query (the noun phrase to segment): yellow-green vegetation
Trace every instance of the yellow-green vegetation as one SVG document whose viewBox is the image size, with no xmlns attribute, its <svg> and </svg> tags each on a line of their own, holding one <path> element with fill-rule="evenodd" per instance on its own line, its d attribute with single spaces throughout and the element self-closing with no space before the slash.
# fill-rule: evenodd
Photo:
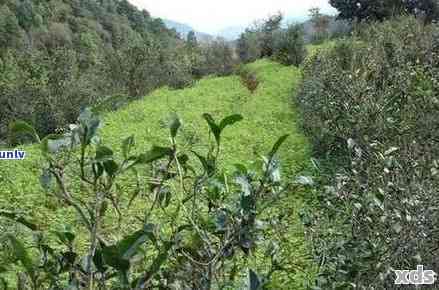
<svg viewBox="0 0 439 290">
<path fill-rule="evenodd" d="M 335 45 L 337 43 L 334 41 L 327 41 L 321 44 L 310 44 L 306 46 L 307 53 L 307 57 L 309 58 L 315 55 L 319 50 L 328 49 L 329 49 Z"/>
<path fill-rule="evenodd" d="M 100 134 L 103 144 L 115 149 L 119 148 L 122 140 L 132 135 L 136 138 L 136 151 L 140 153 L 146 151 L 153 145 L 169 144 L 168 130 L 163 125 L 170 114 L 176 113 L 183 122 L 182 132 L 180 138 L 181 143 L 207 139 L 209 135 L 208 127 L 202 117 L 202 113 L 210 113 L 217 120 L 232 114 L 241 114 L 245 119 L 234 126 L 233 130 L 225 130 L 222 141 L 222 154 L 221 164 L 226 171 L 232 170 L 234 164 L 241 163 L 252 166 L 248 161 L 260 159 L 259 155 L 269 152 L 274 142 L 282 135 L 290 134 L 289 138 L 280 150 L 279 157 L 282 163 L 283 178 L 292 181 L 301 171 L 306 170 L 310 156 L 310 150 L 306 139 L 299 131 L 296 124 L 297 115 L 291 103 L 291 96 L 295 91 L 301 79 L 301 71 L 293 67 L 286 67 L 267 60 L 262 60 L 249 65 L 249 69 L 256 73 L 260 82 L 258 89 L 252 94 L 242 85 L 238 76 L 215 78 L 207 78 L 199 81 L 193 87 L 182 90 L 160 89 L 118 111 L 106 113 Z M 18 211 L 31 218 L 38 224 L 48 229 L 57 229 L 60 223 L 77 226 L 78 220 L 70 208 L 61 207 L 50 194 L 45 193 L 39 183 L 42 163 L 39 150 L 33 146 L 26 146 L 27 158 L 23 161 L 2 161 L 0 169 L 0 204 L 3 209 Z M 301 205 L 303 192 L 290 192 L 286 200 L 265 214 L 270 215 L 288 215 L 288 222 L 284 228 L 286 236 L 281 242 L 283 265 L 287 271 L 275 276 L 271 286 L 275 289 L 305 289 L 313 278 L 314 269 L 304 235 L 304 231 L 298 215 Z M 108 237 L 118 239 L 123 231 L 131 230 L 135 225 L 134 215 L 142 212 L 144 208 L 133 206 L 132 216 L 124 216 L 120 226 L 115 215 L 114 220 L 105 221 Z M 134 188 L 121 183 L 122 199 L 129 199 Z M 248 263 L 255 266 L 256 270 L 265 271 L 264 265 L 259 261 L 257 252 L 255 257 L 249 259 Z M 198 148 L 201 152 L 205 148 Z"/>
</svg>

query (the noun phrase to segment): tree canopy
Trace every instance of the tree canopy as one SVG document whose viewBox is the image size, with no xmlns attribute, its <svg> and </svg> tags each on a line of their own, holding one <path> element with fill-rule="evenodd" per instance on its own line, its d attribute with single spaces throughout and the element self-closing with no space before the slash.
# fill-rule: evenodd
<svg viewBox="0 0 439 290">
<path fill-rule="evenodd" d="M 362 21 L 382 21 L 398 15 L 407 14 L 412 14 L 423 17 L 427 23 L 439 18 L 439 5 L 437 0 L 388 0 L 384 1 L 380 0 L 330 0 L 330 4 L 340 12 L 339 17 L 342 19 Z"/>
<path fill-rule="evenodd" d="M 219 59 L 225 59 L 221 54 L 232 55 L 224 47 L 214 46 L 219 51 L 211 52 L 212 47 L 201 49 L 195 38 L 181 39 L 175 30 L 168 29 L 161 19 L 151 17 L 148 11 L 138 9 L 126 0 L 73 0 L 69 1 L 57 0 L 0 0 L 0 114 L 2 121 L 0 128 L 0 139 L 5 139 L 7 124 L 18 118 L 23 119 L 35 126 L 41 135 L 51 133 L 75 120 L 82 107 L 100 104 L 110 97 L 118 96 L 125 102 L 145 95 L 155 88 L 165 85 L 178 88 L 191 84 L 194 78 L 200 77 L 207 72 L 223 74 L 231 70 L 217 66 Z M 232 64 L 231 58 L 227 57 L 228 67 Z M 204 56 L 211 55 L 208 62 Z"/>
</svg>

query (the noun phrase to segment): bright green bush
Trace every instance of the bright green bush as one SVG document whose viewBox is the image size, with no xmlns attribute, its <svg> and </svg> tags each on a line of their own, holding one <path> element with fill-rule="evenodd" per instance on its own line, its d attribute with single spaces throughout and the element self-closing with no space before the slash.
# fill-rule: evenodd
<svg viewBox="0 0 439 290">
<path fill-rule="evenodd" d="M 302 111 L 304 129 L 314 145 L 315 154 L 323 161 L 320 168 L 330 167 L 322 172 L 322 185 L 328 185 L 316 192 L 315 209 L 303 215 L 303 219 L 312 230 L 316 257 L 322 266 L 318 285 L 323 289 L 395 289 L 393 269 L 416 269 L 416 265 L 421 264 L 438 272 L 437 259 L 437 247 L 438 233 L 435 228 L 439 217 L 435 205 L 438 201 L 439 120 L 437 114 L 439 107 L 439 48 L 437 38 L 439 28 L 435 25 L 425 26 L 413 18 L 402 18 L 369 26 L 355 38 L 337 41 L 334 47 L 321 50 L 310 57 L 304 68 L 304 80 L 301 91 L 296 100 Z M 329 177 L 330 183 L 323 182 Z"/>
<path fill-rule="evenodd" d="M 253 269 L 261 278 L 270 273 L 271 257 L 266 255 L 272 240 L 279 251 L 274 259 L 281 262 L 282 270 L 274 272 L 266 288 L 271 289 L 305 289 L 313 279 L 315 269 L 304 236 L 304 231 L 297 214 L 302 205 L 302 197 L 307 193 L 296 181 L 296 176 L 306 168 L 309 160 L 309 150 L 307 141 L 290 120 L 296 120 L 297 114 L 287 104 L 290 100 L 290 93 L 297 88 L 301 74 L 297 68 L 283 66 L 265 59 L 249 65 L 249 70 L 256 72 L 261 86 L 251 95 L 236 76 L 202 79 L 192 87 L 182 90 L 160 89 L 140 100 L 132 102 L 120 110 L 105 114 L 100 130 L 100 142 L 114 151 L 115 161 L 119 163 L 123 158 L 121 141 L 135 134 L 136 144 L 132 155 L 142 154 L 154 145 L 170 144 L 168 124 L 172 118 L 167 118 L 168 112 L 177 112 L 183 123 L 176 138 L 181 150 L 190 154 L 194 169 L 202 171 L 202 166 L 192 154 L 191 149 L 204 155 L 215 142 L 207 124 L 202 115 L 207 109 L 218 120 L 222 116 L 241 114 L 245 119 L 224 130 L 221 139 L 221 149 L 218 167 L 226 175 L 229 185 L 234 184 L 235 163 L 242 163 L 253 172 L 261 172 L 263 162 L 258 153 L 269 152 L 276 138 L 285 134 L 291 134 L 279 151 L 278 156 L 282 170 L 281 179 L 292 186 L 273 207 L 267 208 L 260 217 L 263 234 L 262 239 L 258 239 L 256 250 L 246 258 L 241 250 L 235 251 L 240 258 L 225 262 L 226 266 L 235 261 L 240 270 L 235 277 L 235 284 L 225 289 L 241 289 L 248 282 L 248 268 Z M 74 242 L 75 250 L 83 257 L 87 250 L 88 235 L 79 215 L 71 208 L 58 200 L 56 186 L 47 192 L 42 189 L 39 181 L 44 163 L 39 146 L 23 146 L 29 156 L 22 162 L 8 162 L 0 167 L 0 211 L 17 213 L 17 217 L 23 217 L 40 226 L 40 230 L 49 233 L 44 240 L 58 254 L 69 247 L 59 242 L 55 232 L 77 232 Z M 113 193 L 123 213 L 122 219 L 110 203 L 102 226 L 105 238 L 112 245 L 143 228 L 143 216 L 150 208 L 153 201 L 150 185 L 150 166 L 140 166 L 138 170 L 140 184 L 136 183 L 137 178 L 129 172 L 117 179 Z M 40 261 L 38 249 L 27 247 L 35 244 L 31 237 L 39 237 L 37 232 L 32 233 L 22 226 L 13 223 L 4 218 L 0 218 L 0 230 L 3 236 L 11 234 L 24 243 L 32 261 Z M 165 239 L 170 236 L 175 219 L 166 219 L 165 211 L 158 207 L 151 222 L 158 225 L 159 238 Z M 11 250 L 0 250 L 3 265 L 8 265 L 8 273 L 0 274 L 10 282 L 10 288 L 15 289 L 16 273 L 23 271 L 22 267 L 15 268 L 10 262 L 16 261 Z M 90 189 L 66 170 L 67 181 L 76 197 L 89 201 L 93 200 L 94 195 L 88 193 Z M 156 250 L 148 242 L 142 246 L 148 249 L 146 258 L 141 261 L 134 259 L 135 271 L 143 269 L 141 264 L 148 265 L 155 259 Z M 159 272 L 172 274 L 165 279 L 172 279 L 173 273 L 179 273 L 179 279 L 185 282 L 191 275 L 181 275 L 173 257 Z M 178 188 L 179 183 L 169 182 L 172 194 L 171 205 L 164 210 L 172 213 L 174 202 L 178 202 L 183 194 Z M 128 210 L 124 207 L 140 187 L 140 194 Z M 90 146 L 89 158 L 94 159 L 94 146 Z M 67 166 L 74 169 L 77 165 L 73 161 Z M 208 207 L 208 203 L 199 202 L 201 208 Z M 1 245 L 9 245 L 10 240 L 5 240 Z M 137 277 L 140 272 L 132 272 L 132 277 Z M 200 200 L 209 197 L 203 193 Z M 185 221 L 178 219 L 178 223 Z"/>
<path fill-rule="evenodd" d="M 177 139 L 182 123 L 178 116 L 172 116 L 168 122 L 170 144 L 163 146 L 154 146 L 143 154 L 135 154 L 135 140 L 132 135 L 121 142 L 121 156 L 117 156 L 114 152 L 99 141 L 98 132 L 100 125 L 100 118 L 90 110 L 83 110 L 76 125 L 66 134 L 50 135 L 41 140 L 31 126 L 20 121 L 11 125 L 12 133 L 32 135 L 38 142 L 45 162 L 40 179 L 43 188 L 64 206 L 73 208 L 80 220 L 83 230 L 44 231 L 38 226 L 12 212 L 0 211 L 0 216 L 17 222 L 29 230 L 36 238 L 32 249 L 25 247 L 25 241 L 13 235 L 2 236 L 1 245 L 2 264 L 10 269 L 2 268 L 0 279 L 4 289 L 8 289 L 9 282 L 3 274 L 18 272 L 16 289 L 135 289 L 177 287 L 205 289 L 233 287 L 242 283 L 239 278 L 246 265 L 238 262 L 255 252 L 258 244 L 267 244 L 266 255 L 271 261 L 268 273 L 260 277 L 255 271 L 249 270 L 249 290 L 261 289 L 270 283 L 271 277 L 275 272 L 284 271 L 278 256 L 279 250 L 271 239 L 261 243 L 273 228 L 263 227 L 259 218 L 265 211 L 269 211 L 292 188 L 293 184 L 284 184 L 280 177 L 280 164 L 275 155 L 289 135 L 282 136 L 262 160 L 262 172 L 254 172 L 242 164 L 236 165 L 236 171 L 229 179 L 219 166 L 222 132 L 243 119 L 241 115 L 231 115 L 217 123 L 210 114 L 202 115 L 208 125 L 213 141 L 207 145 L 207 152 L 179 145 Z M 133 204 L 150 203 L 150 207 L 141 215 L 131 217 L 138 219 L 141 225 L 138 230 L 112 242 L 104 227 L 106 220 L 116 214 L 120 221 Z M 120 201 L 118 180 L 131 175 L 136 188 L 127 203 Z M 85 232 L 85 250 L 80 249 L 76 239 Z M 148 183 L 148 199 L 141 192 L 140 182 Z M 147 171 L 148 180 L 139 180 L 138 170 Z M 50 238 L 56 237 L 59 242 L 55 245 L 48 242 Z"/>
</svg>

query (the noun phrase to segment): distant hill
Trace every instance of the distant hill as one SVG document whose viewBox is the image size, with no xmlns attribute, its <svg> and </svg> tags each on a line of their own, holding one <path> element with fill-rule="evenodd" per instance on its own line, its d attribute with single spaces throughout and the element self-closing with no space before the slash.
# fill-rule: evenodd
<svg viewBox="0 0 439 290">
<path fill-rule="evenodd" d="M 247 26 L 231 26 L 223 29 L 216 33 L 216 36 L 221 37 L 229 41 L 233 41 L 238 39 L 242 33 L 246 30 Z M 291 23 L 301 23 L 305 22 L 308 18 L 309 17 L 303 16 L 286 16 L 283 22 L 283 26 L 287 27 L 286 26 Z"/>
<path fill-rule="evenodd" d="M 216 35 L 225 39 L 229 41 L 232 41 L 238 39 L 243 32 L 245 31 L 246 27 L 242 26 L 232 26 L 223 29 L 219 31 Z"/>
<path fill-rule="evenodd" d="M 180 37 L 186 38 L 187 34 L 191 31 L 194 31 L 199 42 L 208 42 L 213 40 L 215 38 L 211 35 L 203 32 L 196 31 L 194 28 L 187 24 L 177 22 L 172 20 L 166 19 L 162 19 L 167 28 L 171 29 L 175 29 L 177 33 L 178 33 L 182 36 Z"/>
</svg>

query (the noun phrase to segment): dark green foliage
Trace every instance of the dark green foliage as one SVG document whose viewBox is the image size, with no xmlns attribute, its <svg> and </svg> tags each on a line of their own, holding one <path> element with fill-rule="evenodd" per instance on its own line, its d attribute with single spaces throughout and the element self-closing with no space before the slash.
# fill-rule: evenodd
<svg viewBox="0 0 439 290">
<path fill-rule="evenodd" d="M 252 29 L 247 29 L 240 37 L 237 42 L 237 49 L 240 60 L 244 63 L 249 63 L 255 61 L 261 57 L 261 52 L 259 35 L 257 31 Z"/>
<path fill-rule="evenodd" d="M 245 63 L 251 62 L 263 57 L 272 57 L 274 53 L 274 48 L 276 35 L 281 31 L 281 23 L 284 17 L 280 14 L 275 14 L 262 21 L 261 23 L 249 28 L 242 34 L 238 40 L 237 47 L 239 58 Z"/>
<path fill-rule="evenodd" d="M 5 136 L 5 126 L 14 119 L 21 118 L 35 125 L 39 134 L 48 134 L 74 121 L 82 107 L 96 104 L 102 96 L 127 93 L 134 97 L 141 96 L 159 85 L 169 84 L 170 80 L 165 72 L 158 73 L 143 65 L 143 63 L 159 57 L 146 50 L 142 50 L 145 59 L 139 59 L 131 48 L 150 39 L 162 44 L 156 51 L 165 55 L 169 61 L 173 61 L 173 55 L 168 52 L 168 48 L 173 46 L 166 39 L 177 41 L 175 35 L 161 24 L 152 21 L 147 13 L 142 13 L 126 1 L 73 1 L 69 2 L 55 1 L 8 1 L 0 6 L 0 96 L 2 123 L 0 127 L 0 138 Z M 145 76 L 137 71 L 142 70 L 156 79 L 142 83 L 137 79 Z M 131 62 L 136 62 L 140 66 L 136 72 Z M 118 56 L 117 65 L 107 58 L 113 59 Z M 153 63 L 157 68 L 161 63 L 157 60 Z M 115 70 L 119 75 L 114 75 Z"/>
<path fill-rule="evenodd" d="M 234 61 L 232 52 L 226 43 L 217 42 L 205 48 L 200 46 L 195 39 L 190 37 L 187 41 L 178 38 L 175 32 L 167 29 L 161 20 L 151 18 L 147 11 L 140 11 L 126 0 L 107 0 L 103 1 L 85 0 L 64 1 L 58 0 L 45 1 L 12 0 L 0 2 L 0 115 L 2 120 L 0 126 L 0 140 L 5 138 L 7 125 L 13 120 L 23 119 L 35 126 L 40 134 L 45 135 L 56 131 L 75 121 L 81 109 L 86 106 L 106 107 L 103 103 L 110 99 L 114 101 L 111 107 L 118 107 L 122 103 L 144 96 L 158 87 L 167 86 L 174 88 L 181 88 L 192 84 L 194 79 L 209 74 L 227 75 L 232 72 Z"/>
<path fill-rule="evenodd" d="M 233 56 L 233 52 L 232 48 L 229 43 L 221 39 L 219 39 L 212 42 L 201 47 L 201 55 L 200 55 L 197 69 L 200 75 L 204 75 L 215 74 L 219 76 L 225 76 L 229 75 L 233 73 L 236 62 L 235 58 Z"/>
<path fill-rule="evenodd" d="M 186 42 L 189 49 L 194 49 L 198 46 L 198 42 L 194 31 L 190 31 L 187 36 L 187 38 Z"/>
<path fill-rule="evenodd" d="M 376 21 L 374 20 L 382 21 L 389 18 L 410 13 L 411 14 L 423 17 L 428 23 L 439 18 L 439 3 L 435 0 L 390 0 L 386 1 L 376 0 L 330 0 L 330 4 L 340 12 L 339 18 L 348 20 L 369 21 Z"/>
<path fill-rule="evenodd" d="M 271 16 L 266 20 L 262 26 L 261 31 L 261 56 L 264 57 L 271 57 L 274 53 L 274 34 L 280 30 L 281 28 L 281 24 L 283 19 L 283 15 L 279 13 Z"/>
<path fill-rule="evenodd" d="M 312 37 L 311 42 L 315 44 L 323 42 L 329 38 L 330 34 L 329 28 L 332 18 L 331 16 L 327 15 L 321 13 L 320 8 L 311 8 L 309 11 L 310 20 L 313 26 L 314 33 L 313 33 Z"/>
<path fill-rule="evenodd" d="M 407 17 L 366 27 L 358 37 L 337 42 L 333 48 L 322 50 L 311 58 L 304 67 L 304 82 L 297 101 L 302 111 L 304 127 L 314 145 L 315 155 L 322 160 L 319 164 L 321 185 L 316 192 L 315 208 L 303 214 L 303 220 L 313 234 L 315 246 L 315 255 L 322 267 L 318 283 L 321 289 L 399 289 L 394 284 L 395 275 L 391 269 L 414 269 L 420 264 L 437 272 L 437 241 L 439 237 L 436 228 L 438 217 L 435 205 L 438 201 L 438 128 L 439 64 L 438 25 L 425 26 L 416 19 Z"/>
<path fill-rule="evenodd" d="M 177 139 L 182 122 L 174 115 L 169 123 L 170 143 L 167 147 L 155 146 L 144 154 L 133 154 L 135 144 L 134 137 L 129 137 L 122 142 L 122 155 L 117 154 L 100 142 L 98 136 L 100 121 L 96 114 L 87 109 L 82 111 L 77 123 L 67 134 L 47 137 L 39 141 L 45 161 L 44 175 L 49 174 L 57 186 L 47 188 L 47 192 L 63 206 L 70 207 L 76 211 L 80 224 L 75 231 L 67 228 L 56 231 L 48 231 L 36 226 L 14 213 L 0 211 L 0 217 L 15 221 L 24 226 L 36 237 L 33 242 L 7 234 L 0 239 L 0 260 L 8 267 L 0 275 L 7 282 L 8 273 L 16 272 L 20 278 L 14 281 L 17 289 L 61 289 L 65 286 L 71 289 L 164 289 L 172 285 L 179 285 L 187 289 L 214 289 L 241 284 L 235 276 L 236 272 L 248 273 L 245 264 L 237 264 L 236 260 L 246 258 L 265 243 L 257 243 L 273 230 L 260 227 L 262 213 L 281 200 L 282 194 L 290 185 L 281 183 L 276 155 L 288 136 L 281 137 L 263 160 L 262 170 L 253 172 L 243 166 L 228 180 L 223 170 L 219 167 L 221 135 L 243 119 L 241 115 L 231 115 L 217 122 L 209 113 L 203 116 L 215 141 L 207 144 L 208 151 L 200 153 L 179 146 Z M 143 216 L 135 216 L 137 229 L 118 238 L 104 230 L 106 217 L 111 214 L 123 215 L 133 203 L 146 203 L 148 209 Z M 136 183 L 136 169 L 148 171 L 148 195 L 152 200 L 136 194 L 128 201 L 119 195 L 118 180 L 134 175 L 132 181 Z M 249 270 L 249 289 L 264 289 L 274 272 L 282 270 L 275 258 L 277 251 L 272 246 L 266 251 L 272 263 L 266 276 Z M 35 130 L 23 122 L 11 125 L 12 135 L 25 133 L 34 134 Z M 49 152 L 50 142 L 64 140 L 66 145 L 56 152 Z M 9 248 L 11 259 L 4 259 L 4 250 Z M 80 236 L 82 240 L 82 248 L 78 247 Z M 32 243 L 33 247 L 27 247 L 24 243 Z"/>
<path fill-rule="evenodd" d="M 274 55 L 275 59 L 281 63 L 287 65 L 292 65 L 299 66 L 305 58 L 306 52 L 304 40 L 304 36 L 303 29 L 301 25 L 295 25 L 291 24 L 287 28 L 276 33 L 273 41 L 274 43 L 273 47 Z"/>
<path fill-rule="evenodd" d="M 22 36 L 22 31 L 20 28 L 16 15 L 10 10 L 8 6 L 2 5 L 0 8 L 0 49 L 8 47 L 15 47 L 19 45 L 20 40 Z"/>
<path fill-rule="evenodd" d="M 274 59 L 286 65 L 298 65 L 302 62 L 305 55 L 305 47 L 303 27 L 299 25 L 290 25 L 286 28 L 281 28 L 282 17 L 281 13 L 270 17 L 261 24 L 251 28 L 249 28 L 243 33 L 241 35 L 237 42 L 237 51 L 241 61 L 245 63 L 251 62 L 260 58 L 269 57 Z"/>
</svg>

